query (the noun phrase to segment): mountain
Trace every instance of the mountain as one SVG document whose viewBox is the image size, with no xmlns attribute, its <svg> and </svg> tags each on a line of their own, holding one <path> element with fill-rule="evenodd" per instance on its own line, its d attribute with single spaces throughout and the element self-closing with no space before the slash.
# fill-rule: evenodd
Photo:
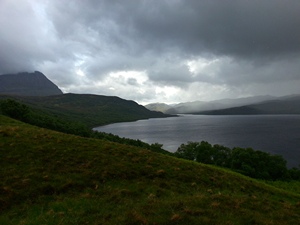
<svg viewBox="0 0 300 225">
<path fill-rule="evenodd" d="M 107 96 L 87 94 L 73 94 L 70 93 L 66 94 L 51 96 L 9 96 L 1 95 L 0 99 L 12 98 L 39 110 L 45 111 L 58 116 L 67 120 L 70 119 L 80 122 L 91 127 L 93 127 L 111 123 L 132 121 L 144 119 L 168 117 L 171 116 L 158 112 L 151 111 L 133 101 L 113 96 Z"/>
<path fill-rule="evenodd" d="M 251 104 L 238 107 L 233 107 L 224 109 L 216 110 L 211 110 L 199 112 L 197 114 L 220 115 L 243 115 L 266 114 L 300 114 L 300 95 L 294 95 L 292 96 L 286 96 L 278 98 L 274 100 L 267 101 L 255 104 Z"/>
<path fill-rule="evenodd" d="M 40 72 L 36 71 L 33 73 L 29 73 L 25 72 L 16 74 L 8 74 L 0 75 L 0 94 L 12 95 L 25 96 L 45 96 L 60 95 L 64 93 L 52 82 L 43 74 Z"/>
<path fill-rule="evenodd" d="M 257 103 L 269 100 L 275 99 L 275 97 L 269 96 L 256 96 L 252 97 L 243 98 L 231 99 L 224 99 L 212 101 L 198 101 L 181 103 L 173 105 L 168 105 L 161 103 L 157 103 L 146 105 L 145 107 L 151 110 L 160 111 L 164 113 L 173 114 L 188 114 L 197 113 L 201 111 L 206 111 L 222 109 L 233 107 L 241 106 L 249 104 Z"/>
<path fill-rule="evenodd" d="M 266 182 L 249 178 L 225 169 L 198 163 L 156 153 L 143 148 L 130 146 L 92 138 L 84 138 L 39 128 L 0 115 L 0 147 L 1 151 L 0 164 L 0 224 L 102 224 L 106 225 L 121 224 L 176 224 L 180 225 L 189 224 L 299 224 L 300 207 L 299 182 Z"/>
</svg>

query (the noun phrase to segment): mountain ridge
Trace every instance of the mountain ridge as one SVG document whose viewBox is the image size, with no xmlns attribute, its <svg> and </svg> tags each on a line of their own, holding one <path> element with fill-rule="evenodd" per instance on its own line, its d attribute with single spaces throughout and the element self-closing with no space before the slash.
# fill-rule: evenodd
<svg viewBox="0 0 300 225">
<path fill-rule="evenodd" d="M 172 106 L 164 104 L 164 108 L 159 107 L 163 103 L 157 103 L 146 105 L 145 107 L 151 110 L 152 109 L 166 113 L 173 114 L 203 114 L 220 115 L 224 114 L 228 115 L 233 114 L 242 114 L 240 115 L 251 114 L 300 114 L 300 102 L 299 104 L 300 95 L 295 94 L 286 96 L 276 97 L 267 95 L 263 96 L 257 96 L 244 98 L 232 99 L 224 99 L 216 100 L 208 102 L 203 101 L 199 101 L 180 103 Z"/>
<path fill-rule="evenodd" d="M 46 111 L 52 114 L 54 114 L 66 119 L 72 118 L 72 120 L 80 122 L 90 127 L 94 127 L 112 123 L 134 121 L 144 119 L 169 117 L 175 115 L 169 115 L 159 112 L 150 111 L 143 106 L 131 100 L 126 100 L 116 96 L 108 96 L 89 94 L 79 94 L 67 93 L 67 94 L 48 96 L 14 96 L 0 95 L 0 99 L 4 99 L 11 98 L 21 102 L 39 110 Z"/>
</svg>

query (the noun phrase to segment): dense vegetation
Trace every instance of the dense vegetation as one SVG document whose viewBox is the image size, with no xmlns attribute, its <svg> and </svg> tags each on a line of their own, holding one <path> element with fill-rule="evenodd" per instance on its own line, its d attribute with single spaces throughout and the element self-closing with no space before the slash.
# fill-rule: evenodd
<svg viewBox="0 0 300 225">
<path fill-rule="evenodd" d="M 79 137 L 36 127 L 0 115 L 0 224 L 20 224 L 24 225 L 57 224 L 122 224 L 126 225 L 143 224 L 236 224 L 272 224 L 276 225 L 291 224 L 298 224 L 300 217 L 300 197 L 299 182 L 282 182 L 278 183 L 268 182 L 278 188 L 233 172 L 213 166 L 180 159 L 160 154 L 138 147 L 130 146 L 97 139 Z"/>
<path fill-rule="evenodd" d="M 287 163 L 285 159 L 281 156 L 277 155 L 272 155 L 268 153 L 251 149 L 252 148 L 241 148 L 237 147 L 232 149 L 225 147 L 221 145 L 212 145 L 205 141 L 200 142 L 190 142 L 186 144 L 182 144 L 175 153 L 177 157 L 195 161 L 207 164 L 211 164 L 222 167 L 228 168 L 253 178 L 268 180 L 300 180 L 300 170 L 297 168 L 287 169 Z"/>
</svg>

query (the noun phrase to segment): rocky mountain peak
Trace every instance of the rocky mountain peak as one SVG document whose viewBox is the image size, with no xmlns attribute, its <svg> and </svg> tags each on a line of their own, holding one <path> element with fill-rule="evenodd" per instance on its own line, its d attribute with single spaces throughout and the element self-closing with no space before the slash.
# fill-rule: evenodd
<svg viewBox="0 0 300 225">
<path fill-rule="evenodd" d="M 0 75 L 0 94 L 10 95 L 29 96 L 44 96 L 59 95 L 63 93 L 59 88 L 42 73 L 38 71 L 31 73 L 25 72 L 14 74 L 6 74 Z"/>
</svg>

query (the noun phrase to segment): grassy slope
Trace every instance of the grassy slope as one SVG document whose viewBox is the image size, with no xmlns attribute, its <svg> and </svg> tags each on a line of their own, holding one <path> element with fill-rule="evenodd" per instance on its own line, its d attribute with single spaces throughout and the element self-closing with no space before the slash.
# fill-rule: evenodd
<svg viewBox="0 0 300 225">
<path fill-rule="evenodd" d="M 0 115 L 0 213 L 0 224 L 297 224 L 300 219 L 300 195 L 272 187 L 265 184 L 228 171 L 209 166 L 178 159 L 141 149 L 94 139 L 87 139 L 34 127 L 5 117 Z"/>
<path fill-rule="evenodd" d="M 86 94 L 65 94 L 63 95 L 40 97 L 2 96 L 0 94 L 0 99 L 13 98 L 22 102 L 34 108 L 57 115 L 61 118 L 68 120 L 72 119 L 73 120 L 89 126 L 89 127 L 93 127 L 111 123 L 133 121 L 143 119 L 164 117 L 171 116 L 158 112 L 149 111 L 149 110 L 133 101 L 125 100 L 118 97 Z"/>
</svg>

